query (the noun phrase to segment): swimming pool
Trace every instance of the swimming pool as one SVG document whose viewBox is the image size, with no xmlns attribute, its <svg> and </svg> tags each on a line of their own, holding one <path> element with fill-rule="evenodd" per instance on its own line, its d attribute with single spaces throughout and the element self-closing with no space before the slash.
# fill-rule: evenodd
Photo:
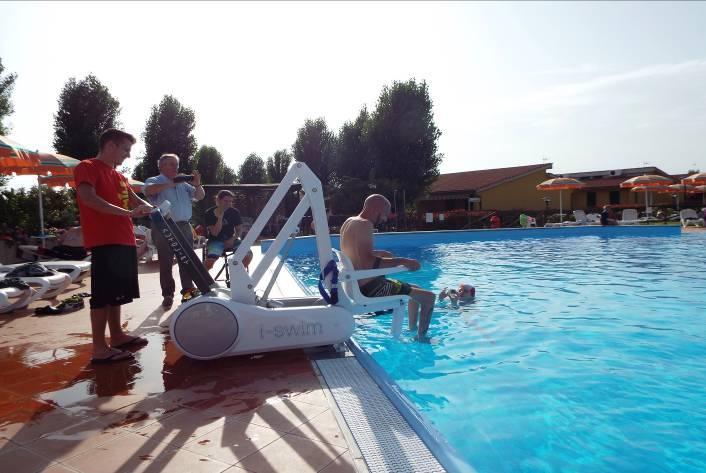
<svg viewBox="0 0 706 473">
<path fill-rule="evenodd" d="M 359 318 L 355 337 L 466 461 L 480 472 L 611 471 L 706 471 L 706 266 L 703 257 L 706 235 L 645 228 L 624 232 L 600 228 L 586 232 L 505 232 L 504 239 L 489 233 L 460 232 L 454 235 L 403 236 L 397 246 L 393 237 L 378 247 L 422 260 L 423 270 L 404 274 L 399 278 L 436 290 L 465 281 L 477 287 L 477 296 L 474 302 L 456 308 L 437 304 L 430 329 L 431 344 L 414 343 L 410 332 L 397 341 L 389 336 L 390 316 Z M 299 255 L 290 259 L 289 264 L 309 287 L 316 287 L 311 269 L 317 266 L 313 258 Z"/>
</svg>

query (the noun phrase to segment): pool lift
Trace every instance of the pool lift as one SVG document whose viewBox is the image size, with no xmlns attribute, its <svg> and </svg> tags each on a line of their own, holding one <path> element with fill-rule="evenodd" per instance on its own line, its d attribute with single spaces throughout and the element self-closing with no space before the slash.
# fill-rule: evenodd
<svg viewBox="0 0 706 473">
<path fill-rule="evenodd" d="M 335 260 L 328 228 L 321 183 L 315 175 L 304 163 L 294 162 L 235 252 L 228 260 L 230 276 L 230 288 L 225 288 L 215 282 L 169 215 L 169 201 L 152 211 L 150 217 L 172 248 L 176 257 L 191 272 L 194 282 L 203 294 L 181 305 L 170 317 L 170 332 L 172 340 L 181 352 L 192 358 L 204 360 L 230 356 L 289 349 L 338 344 L 350 338 L 354 329 L 354 315 L 377 310 L 393 309 L 394 318 L 393 328 L 398 333 L 408 296 L 398 296 L 370 299 L 362 297 L 357 290 L 357 280 L 403 271 L 402 267 L 355 271 L 338 253 Z M 294 240 L 301 220 L 310 208 L 312 213 L 317 251 L 320 266 L 319 289 L 321 296 L 269 298 L 269 294 L 286 256 L 280 257 L 281 250 L 288 251 Z M 299 203 L 257 265 L 248 272 L 242 264 L 243 259 L 294 184 L 300 184 L 303 194 Z M 279 261 L 264 292 L 259 297 L 254 290 L 279 256 Z M 339 278 L 344 283 L 338 288 Z"/>
</svg>

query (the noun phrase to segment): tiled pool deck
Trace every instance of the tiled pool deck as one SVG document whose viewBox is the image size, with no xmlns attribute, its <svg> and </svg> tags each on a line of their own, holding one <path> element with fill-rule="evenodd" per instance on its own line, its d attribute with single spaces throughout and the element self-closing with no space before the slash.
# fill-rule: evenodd
<svg viewBox="0 0 706 473">
<path fill-rule="evenodd" d="M 195 361 L 184 356 L 170 343 L 166 321 L 173 310 L 162 310 L 157 263 L 140 263 L 141 299 L 122 308 L 125 330 L 147 337 L 151 343 L 135 352 L 135 361 L 93 367 L 89 362 L 91 346 L 88 308 L 64 315 L 37 317 L 31 316 L 35 307 L 48 304 L 48 300 L 35 302 L 27 309 L 0 315 L 0 471 L 16 473 L 35 472 L 280 472 L 351 472 L 367 470 L 355 447 L 351 448 L 336 419 L 337 415 L 319 381 L 305 352 L 298 350 L 228 358 L 212 361 Z M 89 291 L 89 284 L 72 287 L 60 297 Z M 292 282 L 282 281 L 279 291 Z"/>
</svg>

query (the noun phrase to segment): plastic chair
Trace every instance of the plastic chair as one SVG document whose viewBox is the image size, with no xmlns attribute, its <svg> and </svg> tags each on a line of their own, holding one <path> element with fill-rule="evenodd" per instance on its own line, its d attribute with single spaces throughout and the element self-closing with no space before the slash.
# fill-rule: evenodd
<svg viewBox="0 0 706 473">
<path fill-rule="evenodd" d="M 139 225 L 134 227 L 134 231 L 136 236 L 143 236 L 147 245 L 147 251 L 140 257 L 146 261 L 152 261 L 157 254 L 157 249 L 153 242 L 150 229 L 143 226 Z"/>
<path fill-rule="evenodd" d="M 351 261 L 341 250 L 332 249 L 338 260 L 339 279 L 341 291 L 339 293 L 339 304 L 348 309 L 353 313 L 357 315 L 380 311 L 393 310 L 393 322 L 392 331 L 395 336 L 401 333 L 405 307 L 411 298 L 407 295 L 399 295 L 368 298 L 361 293 L 358 282 L 362 279 L 367 279 L 407 271 L 406 267 L 402 266 L 365 270 L 355 270 Z"/>
</svg>

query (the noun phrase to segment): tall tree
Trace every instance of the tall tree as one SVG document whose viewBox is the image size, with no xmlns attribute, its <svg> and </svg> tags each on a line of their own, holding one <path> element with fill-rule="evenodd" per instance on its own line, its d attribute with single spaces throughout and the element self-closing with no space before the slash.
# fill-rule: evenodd
<svg viewBox="0 0 706 473">
<path fill-rule="evenodd" d="M 180 172 L 190 173 L 193 167 L 193 157 L 197 150 L 196 140 L 192 133 L 195 127 L 195 114 L 192 109 L 184 106 L 174 97 L 170 95 L 165 95 L 159 104 L 152 107 L 151 114 L 147 121 L 143 137 L 145 144 L 145 153 L 136 167 L 133 176 L 140 181 L 158 174 L 158 158 L 165 153 L 174 153 L 180 157 L 179 167 Z"/>
<path fill-rule="evenodd" d="M 119 126 L 118 117 L 120 110 L 120 105 L 118 100 L 110 94 L 109 90 L 93 75 L 88 75 L 85 79 L 78 81 L 74 78 L 70 78 L 64 86 L 58 100 L 58 110 L 54 119 L 54 138 L 53 145 L 57 152 L 82 160 L 95 157 L 98 152 L 98 140 L 100 135 L 105 129 Z"/>
<path fill-rule="evenodd" d="M 292 159 L 291 153 L 284 149 L 275 152 L 272 156 L 267 159 L 266 166 L 267 178 L 270 183 L 279 183 L 286 174 Z"/>
<path fill-rule="evenodd" d="M 374 112 L 371 117 L 369 134 L 372 157 L 374 162 L 375 175 L 385 188 L 378 187 L 376 191 L 390 195 L 394 190 L 386 187 L 396 182 L 405 190 L 408 201 L 413 201 L 420 197 L 426 189 L 439 175 L 438 167 L 444 156 L 439 153 L 437 142 L 441 132 L 434 123 L 432 105 L 426 82 L 417 83 L 414 79 L 404 82 L 395 82 L 389 87 L 384 87 Z"/>
<path fill-rule="evenodd" d="M 227 165 L 224 165 L 223 182 L 223 184 L 234 184 L 238 182 L 237 172 Z"/>
<path fill-rule="evenodd" d="M 194 157 L 194 166 L 201 174 L 203 184 L 214 184 L 223 182 L 224 164 L 222 156 L 218 150 L 214 147 L 202 145 Z"/>
<path fill-rule="evenodd" d="M 326 122 L 322 117 L 315 120 L 307 119 L 303 127 L 298 130 L 296 141 L 293 145 L 293 156 L 296 161 L 304 162 L 308 165 L 321 181 L 323 186 L 328 186 L 331 180 L 332 174 L 335 167 L 336 137 L 334 133 L 328 129 Z"/>
<path fill-rule="evenodd" d="M 354 122 L 347 122 L 342 126 L 337 142 L 336 165 L 336 174 L 337 179 L 348 178 L 368 179 L 370 170 L 374 167 L 373 157 L 370 148 L 369 137 L 370 117 L 366 108 L 363 108 Z"/>
<path fill-rule="evenodd" d="M 9 131 L 9 127 L 3 124 L 4 119 L 14 112 L 14 108 L 11 101 L 11 95 L 17 75 L 13 73 L 3 77 L 3 75 L 5 68 L 2 63 L 2 59 L 0 57 L 0 134 L 5 136 Z"/>
<path fill-rule="evenodd" d="M 266 174 L 264 162 L 261 157 L 254 153 L 250 153 L 241 165 L 238 172 L 239 180 L 241 184 L 249 184 L 266 183 Z"/>
</svg>

